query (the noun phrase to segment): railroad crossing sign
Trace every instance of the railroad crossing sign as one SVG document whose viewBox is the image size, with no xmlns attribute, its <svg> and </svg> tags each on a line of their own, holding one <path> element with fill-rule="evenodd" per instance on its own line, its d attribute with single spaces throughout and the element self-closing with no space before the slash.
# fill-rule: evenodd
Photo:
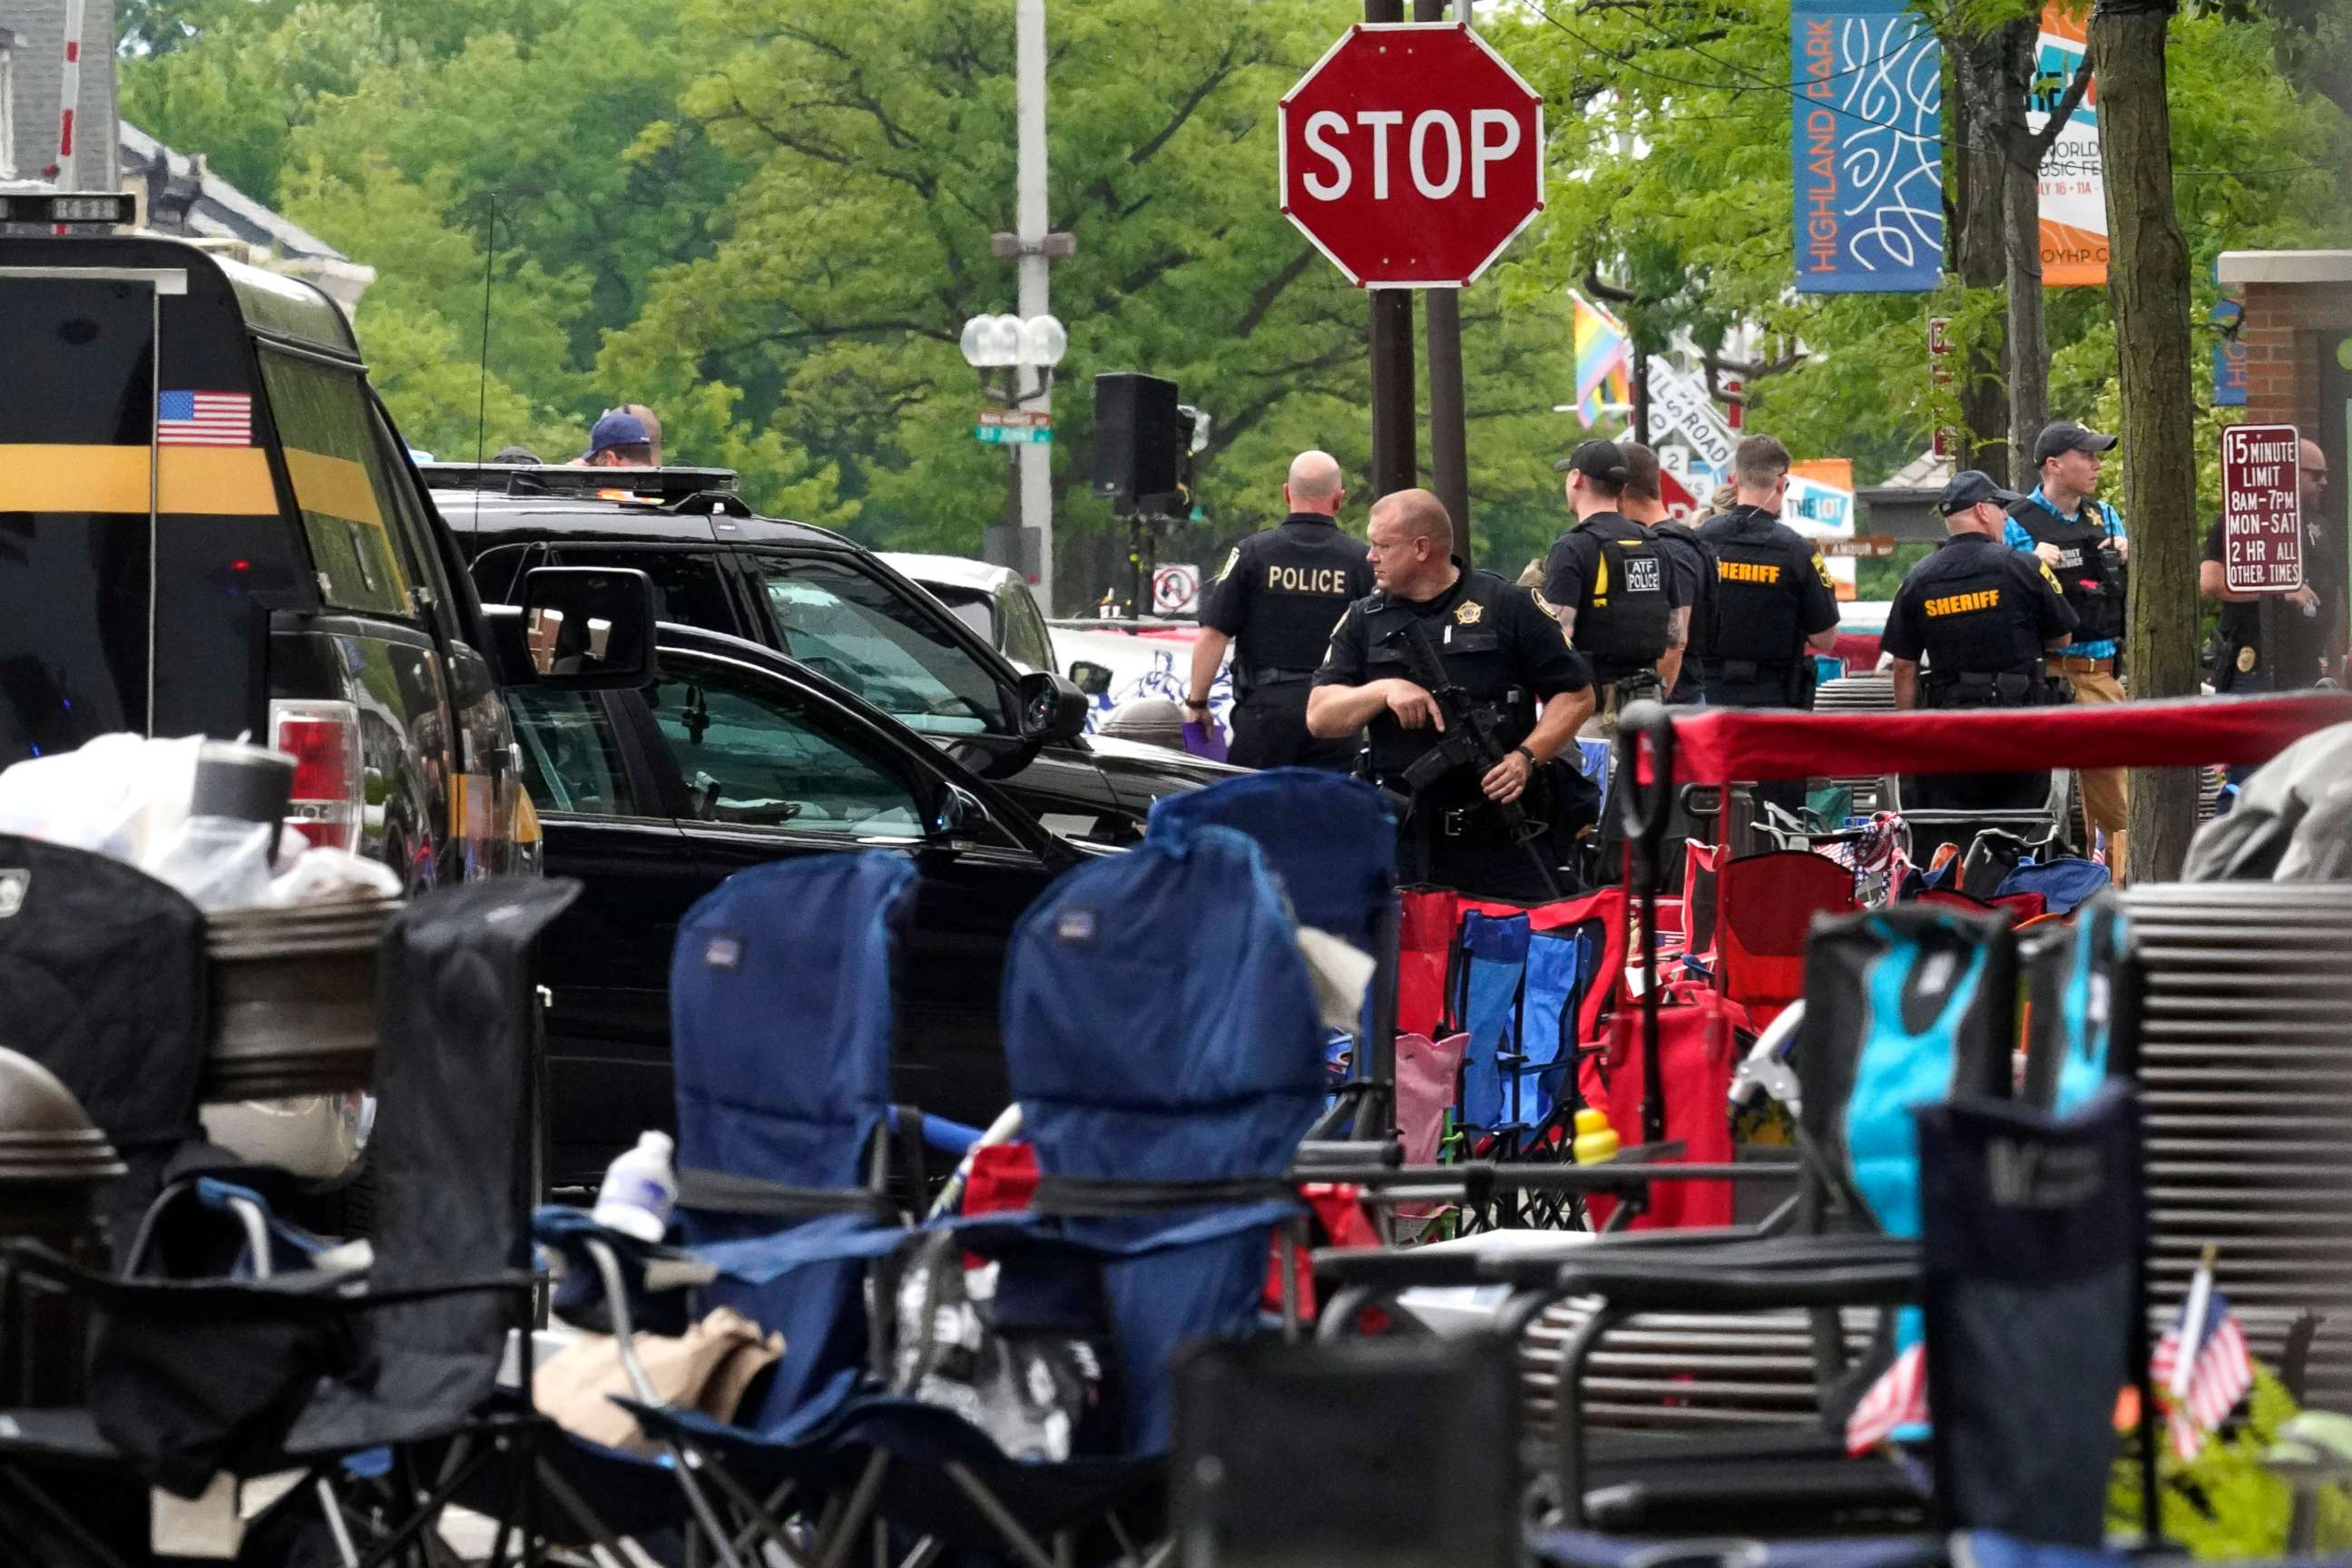
<svg viewBox="0 0 2352 1568">
<path fill-rule="evenodd" d="M 1151 587 L 1153 611 L 1158 614 L 1167 616 L 1194 613 L 1198 608 L 1202 582 L 1201 567 L 1192 564 L 1169 564 L 1157 567 L 1153 573 Z"/>
<path fill-rule="evenodd" d="M 2221 452 L 2224 504 L 2222 526 L 2226 588 L 2235 593 L 2289 594 L 2304 586 L 2304 542 L 2298 471 L 2299 432 L 2294 426 L 2235 426 L 2223 429 Z"/>
<path fill-rule="evenodd" d="M 1355 284 L 1366 288 L 1455 288 L 1474 281 L 1543 206 L 1543 100 L 1488 45 L 1461 24 L 1358 24 L 1343 36 L 1282 100 L 1279 113 L 1279 182 L 1283 212 Z"/>
</svg>

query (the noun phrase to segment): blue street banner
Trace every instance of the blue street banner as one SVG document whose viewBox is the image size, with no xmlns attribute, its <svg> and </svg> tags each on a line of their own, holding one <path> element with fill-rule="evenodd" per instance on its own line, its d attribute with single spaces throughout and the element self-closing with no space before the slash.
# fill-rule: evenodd
<svg viewBox="0 0 2352 1568">
<path fill-rule="evenodd" d="M 1797 0 L 1792 8 L 1792 146 L 1795 193 L 1796 286 L 1800 291 L 1860 293 L 1922 292 L 1937 287 L 1942 268 L 1945 228 L 1942 181 L 1940 45 L 1935 35 L 1902 0 Z"/>
<path fill-rule="evenodd" d="M 2249 348 L 2237 335 L 2243 320 L 2243 307 L 2235 298 L 2224 298 L 2212 308 L 2210 320 L 2224 332 L 2211 350 L 2213 378 L 2212 404 L 2216 407 L 2242 407 L 2247 405 Z"/>
</svg>

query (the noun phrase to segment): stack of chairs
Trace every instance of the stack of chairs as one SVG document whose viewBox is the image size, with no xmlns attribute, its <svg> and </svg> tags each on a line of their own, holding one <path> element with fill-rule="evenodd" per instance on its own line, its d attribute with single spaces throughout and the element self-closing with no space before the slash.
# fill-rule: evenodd
<svg viewBox="0 0 2352 1568">
<path fill-rule="evenodd" d="M 9 863 L 37 866 L 20 919 L 0 923 L 0 970 L 12 997 L 33 999 L 6 1020 L 16 1048 L 66 1067 L 93 1119 L 128 1147 L 131 1185 L 115 1206 L 116 1269 L 100 1273 L 29 1242 L 5 1248 L 0 1290 L 33 1284 L 84 1302 L 91 1321 L 82 1403 L 10 1411 L 0 1418 L 0 1536 L 38 1562 L 106 1566 L 145 1561 L 153 1535 L 193 1530 L 216 1546 L 241 1532 L 250 1552 L 316 1550 L 352 1568 L 393 1561 L 434 1537 L 461 1489 L 543 1439 L 524 1378 L 516 1395 L 499 1389 L 509 1337 L 529 1326 L 533 1279 L 522 1269 L 536 998 L 531 981 L 536 937 L 578 892 L 577 884 L 513 879 L 436 890 L 401 910 L 382 940 L 375 1085 L 381 1106 L 370 1148 L 381 1191 L 370 1259 L 337 1262 L 271 1210 L 291 1186 L 279 1173 L 238 1166 L 194 1136 L 204 1043 L 202 918 L 169 889 L 95 856 L 18 841 L 5 846 Z M 490 1542 L 494 1561 L 536 1557 L 529 1500 L 519 1500 Z M 94 955 L 145 962 L 135 983 L 110 969 L 101 986 L 67 987 Z M 243 1488 L 267 1479 L 275 1499 L 240 1518 Z"/>
<path fill-rule="evenodd" d="M 2352 1404 L 2352 1342 L 2344 1310 L 2352 1295 L 2346 1224 L 2352 1161 L 2341 1131 L 2352 1119 L 2352 1082 L 2345 1075 L 2346 1018 L 2352 1014 L 2352 884 L 2250 881 L 2137 885 L 2119 895 L 2145 994 L 2133 1071 L 2147 1104 L 2155 1295 L 2167 1311 L 2177 1311 L 2205 1247 L 2218 1248 L 2216 1276 L 2259 1359 L 2294 1373 L 2313 1403 L 2333 1409 Z M 2296 1330 L 2306 1312 L 2325 1316 L 2315 1339 Z"/>
</svg>

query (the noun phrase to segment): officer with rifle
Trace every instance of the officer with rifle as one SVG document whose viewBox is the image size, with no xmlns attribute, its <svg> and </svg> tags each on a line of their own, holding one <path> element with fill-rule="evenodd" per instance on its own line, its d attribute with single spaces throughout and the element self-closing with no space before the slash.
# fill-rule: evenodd
<svg viewBox="0 0 2352 1568">
<path fill-rule="evenodd" d="M 1385 497 L 1371 509 L 1367 536 L 1376 591 L 1350 605 L 1336 629 L 1308 699 L 1307 726 L 1318 737 L 1337 738 L 1369 725 L 1368 766 L 1373 781 L 1409 798 L 1401 826 L 1400 879 L 1524 902 L 1559 896 L 1566 887 L 1558 871 L 1592 804 L 1591 787 L 1560 757 L 1593 708 L 1590 671 L 1526 592 L 1493 573 L 1465 569 L 1454 554 L 1454 525 L 1441 502 L 1429 491 L 1411 489 Z"/>
</svg>

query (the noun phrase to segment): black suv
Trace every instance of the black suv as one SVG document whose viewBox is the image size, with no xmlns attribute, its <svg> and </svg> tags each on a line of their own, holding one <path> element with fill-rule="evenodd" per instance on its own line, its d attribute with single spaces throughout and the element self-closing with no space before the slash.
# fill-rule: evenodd
<svg viewBox="0 0 2352 1568">
<path fill-rule="evenodd" d="M 743 637 L 783 653 L 920 733 L 980 776 L 996 782 L 1056 836 L 1115 847 L 1136 842 L 1153 800 L 1228 776 L 1235 770 L 1171 750 L 1085 734 L 1086 698 L 1061 675 L 1023 672 L 933 596 L 858 543 L 823 529 L 756 516 L 734 493 L 735 475 L 724 469 L 614 469 L 428 464 L 423 471 L 487 601 L 510 600 L 525 573 L 547 565 L 639 568 L 653 577 L 660 619 Z"/>
<path fill-rule="evenodd" d="M 561 1186 L 587 1184 L 645 1128 L 671 1124 L 668 977 L 677 927 L 690 905 L 740 868 L 803 857 L 881 850 L 908 857 L 921 874 L 898 964 L 896 1090 L 900 1098 L 957 1120 L 985 1124 L 1003 1108 L 1007 1091 L 997 1015 L 1005 946 L 1021 914 L 1060 870 L 1101 849 L 1078 847 L 1047 833 L 1019 804 L 890 715 L 768 647 L 693 627 L 659 626 L 659 674 L 641 689 L 593 692 L 523 690 L 512 699 L 526 778 L 541 818 L 548 874 L 579 878 L 584 895 L 545 937 L 542 971 L 553 998 L 548 1042 L 552 1180 Z"/>
</svg>

